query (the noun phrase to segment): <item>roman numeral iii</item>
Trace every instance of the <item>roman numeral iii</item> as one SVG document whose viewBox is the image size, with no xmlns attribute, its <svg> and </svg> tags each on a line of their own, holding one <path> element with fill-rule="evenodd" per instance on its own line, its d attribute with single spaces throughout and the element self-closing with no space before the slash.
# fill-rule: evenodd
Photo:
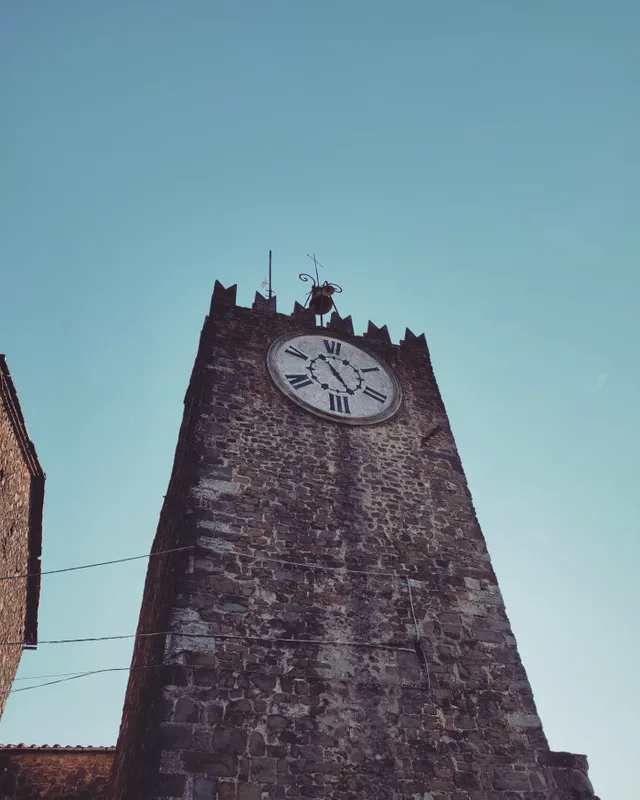
<svg viewBox="0 0 640 800">
<path fill-rule="evenodd" d="M 369 387 L 366 387 L 363 392 L 363 394 L 368 396 L 376 400 L 381 403 L 385 402 L 388 396 Z"/>
<path fill-rule="evenodd" d="M 326 349 L 328 353 L 338 356 L 340 354 L 341 346 L 341 342 L 327 340 L 323 340 Z"/>
<path fill-rule="evenodd" d="M 348 397 L 339 395 L 330 394 L 329 396 L 330 410 L 336 412 L 341 413 L 350 414 L 349 402 Z"/>
<path fill-rule="evenodd" d="M 288 381 L 293 388 L 297 390 L 311 384 L 312 380 L 305 374 L 286 374 L 285 376 Z"/>
</svg>

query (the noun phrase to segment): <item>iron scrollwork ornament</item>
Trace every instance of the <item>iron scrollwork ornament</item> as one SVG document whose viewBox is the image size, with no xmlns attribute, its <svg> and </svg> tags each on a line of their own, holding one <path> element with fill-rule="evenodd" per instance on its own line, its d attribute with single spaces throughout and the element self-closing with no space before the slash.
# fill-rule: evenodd
<svg viewBox="0 0 640 800">
<path fill-rule="evenodd" d="M 326 281 L 322 283 L 319 281 L 318 268 L 323 266 L 316 260 L 315 255 L 309 257 L 314 261 L 315 271 L 315 277 L 307 273 L 299 273 L 299 279 L 304 282 L 311 282 L 312 286 L 305 300 L 304 307 L 309 309 L 316 315 L 322 317 L 334 309 L 338 312 L 332 295 L 342 293 L 342 287 L 336 284 Z"/>
</svg>

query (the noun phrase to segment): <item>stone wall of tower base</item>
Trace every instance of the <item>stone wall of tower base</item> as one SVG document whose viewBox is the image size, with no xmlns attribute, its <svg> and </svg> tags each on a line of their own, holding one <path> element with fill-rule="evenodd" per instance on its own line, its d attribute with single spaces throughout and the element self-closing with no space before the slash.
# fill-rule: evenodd
<svg viewBox="0 0 640 800">
<path fill-rule="evenodd" d="M 586 756 L 562 752 L 549 751 L 541 754 L 540 760 L 542 764 L 549 767 L 558 791 L 558 800 L 599 800 L 594 794 L 593 787 L 588 776 L 588 764 Z"/>
<path fill-rule="evenodd" d="M 171 607 L 175 597 L 177 576 L 183 575 L 194 554 L 186 550 L 152 558 L 149 563 L 132 662 L 113 768 L 109 780 L 109 800 L 139 800 L 160 796 L 170 796 L 171 781 L 161 774 L 158 726 L 165 712 L 163 689 L 167 681 L 180 683 L 182 678 L 173 675 L 174 669 L 165 659 L 166 636 L 157 634 L 168 630 Z M 195 546 L 195 533 L 187 503 L 190 485 L 199 477 L 195 444 L 199 434 L 195 427 L 200 413 L 195 389 L 197 385 L 200 366 L 197 360 L 193 372 L 190 390 L 185 399 L 185 411 L 177 443 L 172 475 L 163 506 L 152 551 L 162 551 Z"/>
</svg>

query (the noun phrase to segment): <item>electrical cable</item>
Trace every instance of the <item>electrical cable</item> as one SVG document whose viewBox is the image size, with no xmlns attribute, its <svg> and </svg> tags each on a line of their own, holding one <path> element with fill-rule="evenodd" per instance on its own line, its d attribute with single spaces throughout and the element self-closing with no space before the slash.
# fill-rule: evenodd
<svg viewBox="0 0 640 800">
<path fill-rule="evenodd" d="M 15 575 L 4 575 L 0 576 L 0 580 L 9 580 L 26 579 L 32 577 L 38 577 L 44 575 L 58 574 L 68 572 L 115 564 L 142 559 L 149 558 L 160 555 L 192 549 L 197 545 L 192 545 L 161 551 L 153 552 L 138 556 L 124 558 L 101 562 L 52 570 L 44 571 L 37 573 L 30 573 Z"/>
<path fill-rule="evenodd" d="M 414 606 L 412 591 L 410 581 L 410 580 L 407 576 L 407 584 L 411 611 L 414 624 L 415 632 L 416 636 L 416 640 L 420 640 L 420 634 Z"/>
<path fill-rule="evenodd" d="M 414 649 L 387 644 L 358 641 L 328 641 L 313 639 L 278 638 L 233 634 L 198 634 L 175 631 L 153 632 L 111 636 L 50 640 L 41 640 L 38 644 L 69 644 L 121 640 L 148 637 L 173 635 L 188 638 L 235 639 L 259 641 L 273 643 L 308 644 L 322 646 L 339 646 L 364 647 L 416 653 L 426 669 L 428 685 L 430 689 L 430 678 L 428 664 L 421 643 L 411 587 L 410 578 L 407 574 L 393 573 L 384 573 L 352 569 L 342 566 L 332 566 L 290 561 L 276 558 L 263 554 L 251 556 L 246 554 L 222 553 L 216 554 L 237 556 L 257 561 L 270 561 L 300 568 L 343 571 L 370 576 L 390 578 L 406 578 L 411 610 L 416 636 Z M 62 573 L 116 564 L 193 549 L 198 545 L 190 545 L 142 555 L 36 573 L 8 576 L 0 576 L 0 580 L 14 580 L 36 576 Z M 54 677 L 60 679 L 35 686 L 13 689 L 10 693 L 23 691 L 105 672 L 121 671 L 130 668 L 112 668 L 79 673 L 61 673 L 40 678 Z M 22 642 L 0 642 L 0 647 L 23 647 L 28 643 Z M 35 678 L 19 678 L 16 680 L 34 680 Z"/>
<path fill-rule="evenodd" d="M 266 561 L 311 569 L 316 569 L 332 571 L 341 571 L 358 574 L 380 577 L 392 578 L 405 577 L 404 575 L 393 573 L 385 573 L 353 569 L 342 566 L 330 566 L 317 564 L 313 564 L 301 562 L 294 562 L 271 557 L 267 555 L 253 556 L 245 556 L 245 554 L 238 554 L 242 558 L 246 557 L 255 560 Z"/>
<path fill-rule="evenodd" d="M 13 682 L 21 681 L 38 680 L 63 677 L 74 676 L 81 674 L 85 674 L 78 671 L 72 672 L 56 673 L 32 676 L 18 677 L 14 678 Z"/>
<path fill-rule="evenodd" d="M 32 686 L 9 690 L 8 694 L 12 694 L 45 687 L 62 683 L 97 674 L 121 672 L 124 671 L 129 672 L 136 669 L 153 669 L 165 667 L 172 667 L 177 666 L 174 664 L 166 664 L 161 665 L 148 665 L 124 667 L 112 668 L 105 668 L 75 673 L 60 674 L 60 676 L 48 676 L 51 677 L 59 677 L 60 679 L 38 684 Z M 192 669 L 197 669 L 199 668 L 196 664 Z"/>
<path fill-rule="evenodd" d="M 71 676 L 39 684 L 32 686 L 9 690 L 8 694 L 13 694 L 54 685 L 74 680 L 103 672 L 117 671 L 121 668 L 114 668 L 112 669 L 96 670 L 83 673 L 78 673 Z"/>
<path fill-rule="evenodd" d="M 172 635 L 183 638 L 250 640 L 268 642 L 273 644 L 288 643 L 330 646 L 342 646 L 365 647 L 398 651 L 413 652 L 411 649 L 391 644 L 375 643 L 359 641 L 349 641 L 287 638 L 281 637 L 276 638 L 264 636 L 235 634 L 213 633 L 193 633 L 177 631 L 163 631 L 99 637 L 88 637 L 72 639 L 44 640 L 39 642 L 38 645 L 51 644 L 64 644 L 109 641 Z M 22 646 L 26 644 L 22 642 L 0 642 L 0 647 Z"/>
<path fill-rule="evenodd" d="M 19 689 L 13 689 L 7 694 L 12 694 L 46 687 L 93 675 L 120 672 L 130 672 L 133 670 L 138 670 L 181 667 L 185 669 L 197 671 L 198 670 L 211 671 L 211 667 L 204 665 L 187 665 L 171 663 L 172 664 L 146 665 L 90 670 L 79 673 L 69 673 L 60 680 L 50 681 L 32 686 Z M 423 689 L 424 687 L 416 684 L 391 681 L 377 681 L 355 681 L 359 685 L 372 685 L 380 687 L 391 686 L 408 689 Z M 254 675 L 261 675 L 265 673 L 251 673 Z M 351 682 L 351 680 L 346 681 L 342 679 L 343 682 Z"/>
<path fill-rule="evenodd" d="M 411 612 L 415 630 L 415 640 L 414 644 L 416 654 L 424 667 L 426 675 L 427 686 L 427 690 L 431 692 L 431 680 L 429 667 L 422 643 L 417 619 L 413 600 L 413 596 L 409 577 L 407 577 L 407 585 L 410 602 Z"/>
<path fill-rule="evenodd" d="M 432 690 L 428 663 L 421 643 L 410 580 L 407 576 L 407 586 L 410 603 L 411 614 L 415 630 L 414 650 L 399 645 L 356 641 L 346 641 L 264 637 L 252 635 L 228 634 L 207 634 L 185 633 L 174 631 L 153 632 L 103 637 L 90 637 L 75 639 L 47 640 L 39 644 L 62 644 L 120 640 L 134 638 L 175 635 L 181 638 L 198 638 L 251 640 L 272 643 L 288 643 L 327 646 L 367 647 L 371 648 L 407 652 L 415 652 L 426 670 L 427 690 Z M 149 669 L 185 665 L 163 664 L 101 669 L 72 673 L 64 673 L 20 678 L 16 680 L 33 680 L 51 678 L 57 679 L 32 686 L 11 690 L 9 694 L 27 691 L 66 682 L 93 675 L 137 669 Z M 0 646 L 19 646 L 24 643 L 0 643 Z M 210 669 L 210 667 L 200 667 L 193 665 L 190 669 Z"/>
<path fill-rule="evenodd" d="M 37 645 L 50 644 L 61 644 L 82 643 L 104 641 L 122 640 L 145 636 L 164 635 L 162 634 L 131 634 L 127 635 L 123 635 L 96 637 L 90 637 L 71 639 L 47 640 L 40 640 Z M 22 641 L 18 642 L 0 642 L 0 647 L 24 647 L 27 643 Z"/>
<path fill-rule="evenodd" d="M 276 563 L 309 569 L 316 569 L 330 571 L 345 572 L 370 576 L 394 579 L 409 577 L 407 573 L 381 572 L 350 568 L 342 565 L 338 566 L 324 565 L 316 563 L 302 562 L 296 562 L 282 559 L 264 553 L 253 555 L 223 551 L 213 551 L 218 555 L 236 556 L 242 559 L 248 559 L 254 561 L 271 561 Z M 64 573 L 117 564 L 194 549 L 201 546 L 206 552 L 207 548 L 200 545 L 189 545 L 145 554 L 132 557 L 128 557 L 51 570 L 47 570 L 36 573 L 26 573 L 14 575 L 0 575 L 0 581 L 24 579 L 48 575 Z M 421 579 L 411 578 L 415 580 Z"/>
</svg>

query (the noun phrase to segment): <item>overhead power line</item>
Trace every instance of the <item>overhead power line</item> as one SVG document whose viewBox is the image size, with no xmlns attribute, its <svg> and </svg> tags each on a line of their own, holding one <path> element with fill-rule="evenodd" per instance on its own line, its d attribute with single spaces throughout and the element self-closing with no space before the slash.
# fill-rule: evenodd
<svg viewBox="0 0 640 800">
<path fill-rule="evenodd" d="M 39 573 L 28 573 L 16 575 L 6 575 L 0 576 L 0 580 L 10 580 L 25 579 L 42 575 L 58 574 L 63 573 L 122 563 L 137 560 L 193 549 L 196 545 L 190 545 L 177 548 L 149 553 L 142 555 L 82 565 L 52 570 L 43 571 Z"/>
<path fill-rule="evenodd" d="M 145 665 L 124 667 L 106 668 L 69 673 L 62 673 L 45 676 L 38 676 L 38 678 L 57 678 L 57 680 L 53 680 L 31 686 L 10 690 L 7 694 L 12 694 L 41 688 L 75 680 L 81 678 L 99 674 L 122 672 L 129 672 L 135 670 L 173 668 L 177 664 L 158 664 L 156 665 Z M 201 669 L 211 671 L 211 667 L 203 665 L 191 665 L 187 668 L 195 670 Z M 24 678 L 21 680 L 36 680 L 35 676 L 31 678 Z"/>
<path fill-rule="evenodd" d="M 81 671 L 77 670 L 72 672 L 55 673 L 31 676 L 22 676 L 14 678 L 14 683 L 20 681 L 27 681 L 42 680 L 51 678 L 55 678 L 76 676 L 82 674 L 90 674 L 91 670 L 85 670 Z"/>
<path fill-rule="evenodd" d="M 13 694 L 32 690 L 54 685 L 101 673 L 124 671 L 128 671 L 129 668 L 110 668 L 106 669 L 94 670 L 81 673 L 75 673 L 63 678 L 42 683 L 32 686 L 15 689 L 10 690 L 8 694 Z"/>
<path fill-rule="evenodd" d="M 128 672 L 134 669 L 144 669 L 157 668 L 165 666 L 175 666 L 173 665 L 158 665 L 150 666 L 132 667 L 104 668 L 77 673 L 68 673 L 56 680 L 49 681 L 31 686 L 10 690 L 9 694 L 13 694 L 54 685 L 98 674 L 121 672 L 123 671 Z"/>
<path fill-rule="evenodd" d="M 397 651 L 414 652 L 411 648 L 402 647 L 395 644 L 375 643 L 362 641 L 350 641 L 311 639 L 303 639 L 236 634 L 214 633 L 195 633 L 176 631 L 164 631 L 160 632 L 150 632 L 122 635 L 68 639 L 48 640 L 40 641 L 39 644 L 69 644 L 142 638 L 173 635 L 182 638 L 250 640 L 271 643 L 269 644 L 289 643 L 313 645 L 359 647 L 364 647 Z M 0 647 L 24 647 L 24 642 L 0 642 Z"/>
<path fill-rule="evenodd" d="M 403 580 L 409 578 L 418 581 L 426 580 L 417 576 L 404 565 L 404 571 L 390 572 L 381 572 L 369 569 L 359 569 L 343 565 L 329 565 L 318 563 L 293 561 L 280 558 L 278 554 L 271 554 L 259 552 L 252 554 L 215 550 L 215 555 L 237 557 L 243 560 L 278 563 L 287 566 L 316 570 L 357 574 L 369 577 L 381 577 L 396 580 Z M 200 548 L 206 553 L 211 551 L 202 545 L 194 544 L 135 556 L 51 570 L 42 571 L 38 573 L 26 573 L 14 575 L 0 575 L 0 581 L 24 579 L 46 575 L 58 574 L 123 563 L 163 555 Z"/>
<path fill-rule="evenodd" d="M 138 670 L 181 667 L 186 669 L 195 671 L 200 670 L 211 672 L 211 667 L 207 665 L 188 665 L 163 664 L 159 665 L 146 665 L 126 667 L 106 668 L 86 671 L 77 673 L 60 674 L 65 676 L 58 680 L 49 681 L 31 686 L 18 689 L 12 689 L 8 694 L 13 694 L 51 686 L 70 681 L 99 674 L 122 672 L 129 672 L 133 670 Z M 431 690 L 430 682 L 425 686 L 421 684 L 390 681 L 377 681 L 357 681 L 361 685 L 365 684 L 382 687 L 387 686 L 394 686 L 402 688 L 410 688 Z M 267 673 L 251 673 L 254 675 L 262 675 Z"/>
</svg>

